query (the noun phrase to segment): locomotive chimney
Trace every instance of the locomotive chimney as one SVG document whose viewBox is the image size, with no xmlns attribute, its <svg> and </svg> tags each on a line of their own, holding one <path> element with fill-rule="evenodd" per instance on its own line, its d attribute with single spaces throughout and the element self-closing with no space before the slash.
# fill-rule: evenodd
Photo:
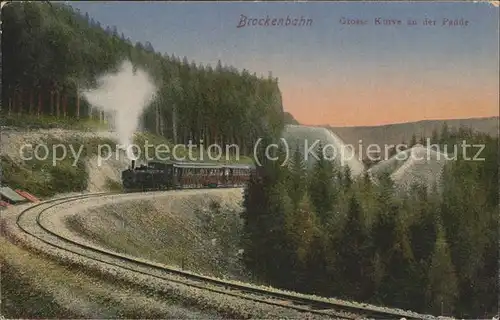
<svg viewBox="0 0 500 320">
<path fill-rule="evenodd" d="M 131 163 L 131 169 L 133 170 L 135 167 L 135 160 L 132 160 Z"/>
</svg>

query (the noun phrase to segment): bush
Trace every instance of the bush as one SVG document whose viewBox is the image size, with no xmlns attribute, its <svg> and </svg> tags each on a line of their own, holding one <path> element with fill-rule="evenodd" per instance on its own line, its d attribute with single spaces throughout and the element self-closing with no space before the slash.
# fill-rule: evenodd
<svg viewBox="0 0 500 320">
<path fill-rule="evenodd" d="M 106 187 L 108 190 L 113 192 L 114 191 L 119 192 L 123 191 L 123 185 L 119 182 L 112 179 L 108 177 L 107 179 L 106 177 Z"/>
</svg>

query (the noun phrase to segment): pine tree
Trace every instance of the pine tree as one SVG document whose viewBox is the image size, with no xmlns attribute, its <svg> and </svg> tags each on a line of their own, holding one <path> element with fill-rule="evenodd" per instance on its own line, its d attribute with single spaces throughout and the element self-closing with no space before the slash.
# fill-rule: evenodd
<svg viewBox="0 0 500 320">
<path fill-rule="evenodd" d="M 373 241 L 375 247 L 380 254 L 383 259 L 388 257 L 393 245 L 396 241 L 396 221 L 399 210 L 398 206 L 391 203 L 388 207 L 386 212 L 379 211 L 376 218 L 371 231 Z"/>
<path fill-rule="evenodd" d="M 315 215 L 307 194 L 304 194 L 297 207 L 289 211 L 285 218 L 286 241 L 291 249 L 290 264 L 291 273 L 290 276 L 293 276 L 296 287 L 302 290 L 309 290 L 313 288 L 309 285 L 311 278 L 318 275 L 308 272 L 310 255 L 311 249 L 318 250 L 318 248 L 313 248 L 318 232 Z"/>
<path fill-rule="evenodd" d="M 268 203 L 269 207 L 268 215 L 266 217 L 264 243 L 266 247 L 261 249 L 266 253 L 263 258 L 266 260 L 260 260 L 259 263 L 264 263 L 267 267 L 266 274 L 268 279 L 277 286 L 289 289 L 293 289 L 293 283 L 290 282 L 290 276 L 292 269 L 291 261 L 293 261 L 292 254 L 293 248 L 287 240 L 285 226 L 286 216 L 288 216 L 293 209 L 291 202 L 287 194 L 285 186 L 281 183 L 276 183 L 268 193 L 269 199 Z"/>
<path fill-rule="evenodd" d="M 328 257 L 332 252 L 328 250 L 328 246 L 327 237 L 322 226 L 317 225 L 307 253 L 306 265 L 305 268 L 307 283 L 304 284 L 304 291 L 320 295 L 328 295 L 331 291 L 331 283 L 329 280 L 331 277 L 328 272 Z"/>
<path fill-rule="evenodd" d="M 417 141 L 416 134 L 414 133 L 411 138 L 409 145 L 410 148 L 415 146 L 417 143 Z"/>
<path fill-rule="evenodd" d="M 453 314 L 458 293 L 457 277 L 455 273 L 455 269 L 452 263 L 450 251 L 443 229 L 439 228 L 428 276 L 427 293 L 427 297 L 430 309 L 434 314 L 449 315 Z"/>
<path fill-rule="evenodd" d="M 371 258 L 369 255 L 369 235 L 364 226 L 362 208 L 355 196 L 351 196 L 349 203 L 349 208 L 347 220 L 336 248 L 337 256 L 336 260 L 337 284 L 341 289 L 342 294 L 347 298 L 358 300 L 367 299 L 371 284 L 369 269 Z"/>
<path fill-rule="evenodd" d="M 422 135 L 419 140 L 418 143 L 419 144 L 422 146 L 426 146 L 427 144 L 425 136 Z"/>
<path fill-rule="evenodd" d="M 438 208 L 431 206 L 425 206 L 420 203 L 424 200 L 420 197 L 415 205 L 419 205 L 418 211 L 415 213 L 417 216 L 417 220 L 410 227 L 411 240 L 413 251 L 415 256 L 416 262 L 427 265 L 434 249 L 437 234 L 437 230 L 435 229 L 437 216 L 439 216 Z"/>
<path fill-rule="evenodd" d="M 440 139 L 439 135 L 436 128 L 435 127 L 432 131 L 431 140 L 431 144 L 438 144 Z"/>
<path fill-rule="evenodd" d="M 379 289 L 386 294 L 384 298 L 385 303 L 406 309 L 417 310 L 423 306 L 420 303 L 423 299 L 422 291 L 420 290 L 423 279 L 418 279 L 419 271 L 418 267 L 415 263 L 409 237 L 408 232 L 400 218 L 395 222 L 394 241 L 390 250 L 386 253 L 385 268 L 386 274 Z"/>
<path fill-rule="evenodd" d="M 321 222 L 321 223 L 325 223 L 332 214 L 333 212 L 333 205 L 334 199 L 331 198 L 334 196 L 333 177 L 332 167 L 330 162 L 323 157 L 323 153 L 320 151 L 317 154 L 319 160 L 314 165 L 309 184 L 310 195 L 312 204 L 315 209 L 316 214 Z M 322 150 L 321 144 L 319 150 Z"/>
<path fill-rule="evenodd" d="M 265 158 L 261 158 L 265 166 L 258 166 L 254 172 L 252 172 L 250 179 L 245 189 L 242 217 L 244 222 L 242 245 L 244 249 L 244 255 L 243 259 L 248 268 L 256 273 L 258 277 L 265 278 L 266 274 L 266 262 L 261 260 L 266 258 L 263 250 L 267 248 L 265 240 L 267 224 L 266 217 L 269 213 L 269 200 L 267 192 L 272 185 L 267 171 L 269 170 L 268 164 Z M 259 155 L 263 155 L 262 149 Z"/>
<path fill-rule="evenodd" d="M 450 130 L 447 123 L 445 123 L 447 122 L 443 123 L 441 130 L 439 142 L 440 145 L 448 144 L 450 143 L 449 138 L 450 140 Z"/>
<path fill-rule="evenodd" d="M 286 240 L 285 227 L 285 218 L 289 213 L 292 207 L 285 186 L 285 181 L 279 179 L 285 177 L 277 171 L 284 170 L 277 162 L 265 157 L 265 146 L 269 145 L 271 138 L 265 138 L 258 155 L 262 165 L 257 167 L 256 173 L 252 175 L 245 191 L 244 204 L 245 209 L 242 215 L 244 222 L 243 235 L 244 260 L 245 264 L 258 275 L 260 279 L 281 286 L 287 285 L 287 278 L 289 274 L 290 248 Z"/>
<path fill-rule="evenodd" d="M 344 190 L 350 190 L 352 186 L 353 182 L 351 170 L 349 166 L 347 165 L 346 165 L 342 167 L 342 173 L 343 171 L 342 177 L 343 175 L 342 184 Z"/>
<path fill-rule="evenodd" d="M 307 172 L 306 167 L 302 153 L 300 151 L 298 143 L 296 149 L 293 155 L 291 166 L 289 194 L 293 202 L 296 208 L 307 190 Z"/>
</svg>

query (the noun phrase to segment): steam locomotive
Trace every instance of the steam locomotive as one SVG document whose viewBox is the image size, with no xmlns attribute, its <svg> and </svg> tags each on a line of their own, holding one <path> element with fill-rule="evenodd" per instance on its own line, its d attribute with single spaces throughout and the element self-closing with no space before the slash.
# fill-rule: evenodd
<svg viewBox="0 0 500 320">
<path fill-rule="evenodd" d="M 135 167 L 135 160 L 132 160 L 131 165 L 127 170 L 122 171 L 121 176 L 123 187 L 126 192 L 179 189 L 196 188 L 242 187 L 247 183 L 250 178 L 250 174 L 255 167 L 248 165 L 221 165 L 209 163 L 179 162 L 172 162 L 150 161 L 140 166 Z"/>
</svg>

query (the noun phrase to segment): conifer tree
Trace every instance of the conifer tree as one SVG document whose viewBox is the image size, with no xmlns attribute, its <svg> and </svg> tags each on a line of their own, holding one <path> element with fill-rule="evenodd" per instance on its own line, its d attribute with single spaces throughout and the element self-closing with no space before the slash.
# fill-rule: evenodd
<svg viewBox="0 0 500 320">
<path fill-rule="evenodd" d="M 336 283 L 340 286 L 343 295 L 352 299 L 362 300 L 368 298 L 367 294 L 370 287 L 370 281 L 368 269 L 370 261 L 369 250 L 369 235 L 364 226 L 362 208 L 355 196 L 351 196 L 349 203 L 349 208 L 347 220 L 336 248 L 337 255 L 336 264 L 337 279 Z"/>
<path fill-rule="evenodd" d="M 349 166 L 348 165 L 344 165 L 342 168 L 342 177 L 343 175 L 342 185 L 345 190 L 350 190 L 350 187 L 351 189 L 353 183 L 352 174 Z"/>
<path fill-rule="evenodd" d="M 436 128 L 435 127 L 432 131 L 431 140 L 431 144 L 439 144 L 440 140 L 440 138 L 438 132 Z"/>
<path fill-rule="evenodd" d="M 420 290 L 423 279 L 417 278 L 419 270 L 414 262 L 414 258 L 410 242 L 406 228 L 400 218 L 395 217 L 394 241 L 391 248 L 386 252 L 385 269 L 385 276 L 379 289 L 385 293 L 384 301 L 388 304 L 398 306 L 407 309 L 414 309 L 422 306 L 418 303 L 424 300 Z"/>
<path fill-rule="evenodd" d="M 426 146 L 427 144 L 426 137 L 423 135 L 422 135 L 419 140 L 418 143 L 419 144 L 422 146 Z"/>
<path fill-rule="evenodd" d="M 415 146 L 417 143 L 417 139 L 416 134 L 413 134 L 410 141 L 409 146 L 410 148 Z"/>
<path fill-rule="evenodd" d="M 330 162 L 324 158 L 321 145 L 317 154 L 319 160 L 314 165 L 309 183 L 310 197 L 317 216 L 322 223 L 325 223 L 332 214 L 333 210 L 333 201 L 332 197 L 334 193 L 332 167 Z"/>
<path fill-rule="evenodd" d="M 308 195 L 304 194 L 299 202 L 299 205 L 292 210 L 289 210 L 285 218 L 286 240 L 292 251 L 290 258 L 290 267 L 295 282 L 298 287 L 305 290 L 311 289 L 308 283 L 312 277 L 317 276 L 308 272 L 308 259 L 310 259 L 310 254 L 311 250 L 316 250 L 319 248 L 313 248 L 314 242 L 318 232 L 316 219 L 314 211 L 310 203 Z"/>
<path fill-rule="evenodd" d="M 439 142 L 440 145 L 449 144 L 450 142 L 450 130 L 447 123 L 445 121 L 442 126 L 440 135 Z"/>
<path fill-rule="evenodd" d="M 254 271 L 258 276 L 267 280 L 267 272 L 271 266 L 269 246 L 267 238 L 270 225 L 271 196 L 270 192 L 276 184 L 272 176 L 270 171 L 274 169 L 271 162 L 265 157 L 265 148 L 263 143 L 257 155 L 262 166 L 257 166 L 255 172 L 252 172 L 250 179 L 245 189 L 242 217 L 244 222 L 242 245 L 244 249 L 244 261 L 248 268 Z M 271 140 L 265 139 L 266 143 Z"/>
<path fill-rule="evenodd" d="M 256 174 L 252 176 L 245 192 L 243 219 L 244 219 L 244 262 L 263 280 L 281 286 L 287 285 L 287 278 L 290 262 L 290 246 L 286 240 L 285 227 L 285 218 L 291 210 L 291 202 L 287 193 L 285 181 L 279 179 L 286 179 L 286 168 L 281 166 L 280 160 L 271 160 L 282 151 L 277 151 L 267 157 L 264 150 L 270 143 L 271 137 L 264 138 L 258 153 L 259 160 L 262 165 L 257 168 Z"/>
<path fill-rule="evenodd" d="M 412 251 L 414 254 L 415 262 L 420 264 L 427 265 L 434 249 L 436 239 L 437 231 L 435 227 L 437 219 L 440 217 L 439 207 L 439 203 L 435 201 L 435 196 L 429 198 L 426 186 L 417 185 L 413 192 L 414 196 L 411 201 L 411 205 L 414 211 L 414 221 L 409 228 L 409 232 L 412 245 Z"/>
<path fill-rule="evenodd" d="M 447 315 L 453 314 L 455 304 L 458 294 L 458 289 L 457 278 L 455 273 L 455 269 L 452 263 L 450 251 L 443 229 L 439 227 L 438 233 L 428 275 L 427 293 L 427 297 L 430 309 L 434 314 Z"/>
<path fill-rule="evenodd" d="M 302 199 L 307 189 L 307 172 L 306 167 L 302 153 L 300 151 L 298 143 L 292 159 L 290 169 L 290 182 L 289 195 L 296 207 Z"/>
</svg>

